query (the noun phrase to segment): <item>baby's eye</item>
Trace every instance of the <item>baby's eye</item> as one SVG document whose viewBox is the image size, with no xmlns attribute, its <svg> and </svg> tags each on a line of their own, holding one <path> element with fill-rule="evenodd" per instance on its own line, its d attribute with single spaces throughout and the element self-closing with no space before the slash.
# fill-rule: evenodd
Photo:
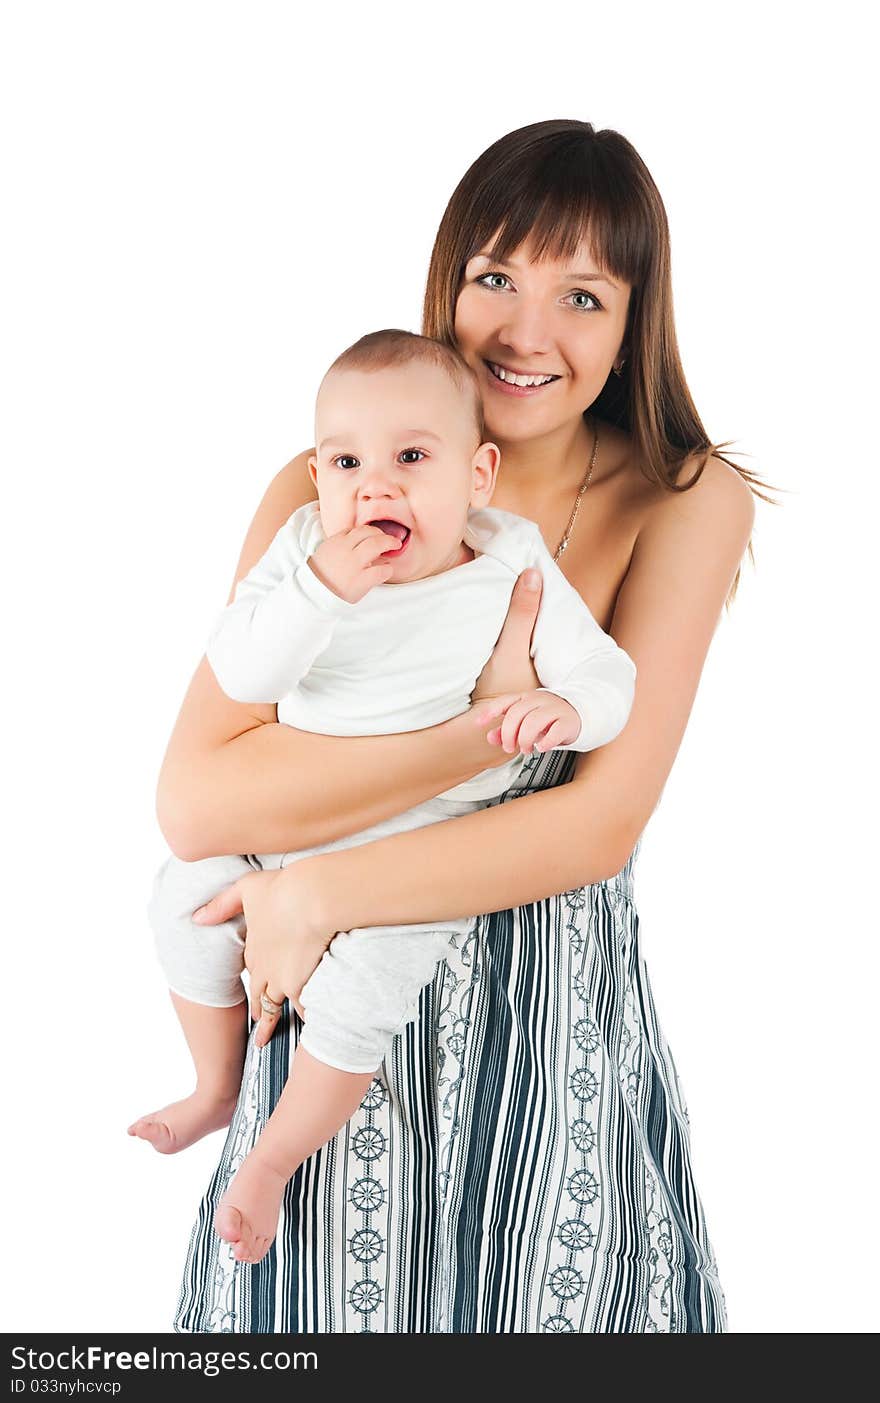
<svg viewBox="0 0 880 1403">
<path fill-rule="evenodd" d="M 577 309 L 585 311 L 601 310 L 601 305 L 593 294 L 582 290 L 578 290 L 569 295 L 572 299 L 572 303 Z"/>
<path fill-rule="evenodd" d="M 509 286 L 509 279 L 503 274 L 496 272 L 491 272 L 480 276 L 475 280 L 477 284 L 483 285 L 492 290 L 505 290 L 505 286 Z"/>
<path fill-rule="evenodd" d="M 333 459 L 333 464 L 343 469 L 352 469 L 359 466 L 359 460 L 355 457 L 351 455 L 340 455 Z"/>
<path fill-rule="evenodd" d="M 426 457 L 423 450 L 413 448 L 402 451 L 399 456 L 402 462 L 408 465 L 417 463 Z"/>
</svg>

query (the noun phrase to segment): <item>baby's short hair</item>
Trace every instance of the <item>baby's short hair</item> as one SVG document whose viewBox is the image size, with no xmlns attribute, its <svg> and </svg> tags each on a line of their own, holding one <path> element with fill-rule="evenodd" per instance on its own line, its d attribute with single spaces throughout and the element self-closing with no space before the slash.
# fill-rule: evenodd
<svg viewBox="0 0 880 1403">
<path fill-rule="evenodd" d="M 397 328 L 389 328 L 366 334 L 340 354 L 330 367 L 327 374 L 342 369 L 371 371 L 396 367 L 419 361 L 433 365 L 445 371 L 458 390 L 471 396 L 474 416 L 480 443 L 486 438 L 482 401 L 475 373 L 455 347 L 443 342 Z"/>
</svg>

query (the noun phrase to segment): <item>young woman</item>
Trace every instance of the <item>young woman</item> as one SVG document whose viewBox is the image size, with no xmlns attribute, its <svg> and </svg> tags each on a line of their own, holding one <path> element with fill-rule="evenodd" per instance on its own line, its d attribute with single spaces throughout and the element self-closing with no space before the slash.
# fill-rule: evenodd
<svg viewBox="0 0 880 1403">
<path fill-rule="evenodd" d="M 209 905 L 210 920 L 243 909 L 270 1005 L 295 998 L 336 930 L 485 913 L 466 947 L 453 951 L 349 1126 L 299 1170 L 287 1189 L 275 1248 L 257 1267 L 238 1264 L 212 1230 L 213 1209 L 277 1101 L 300 1025 L 288 1012 L 264 1019 L 267 1046 L 250 1045 L 238 1108 L 192 1238 L 176 1324 L 181 1331 L 378 1332 L 724 1332 L 725 1304 L 689 1160 L 687 1112 L 639 952 L 631 873 L 640 835 L 656 805 L 682 739 L 709 644 L 752 533 L 754 479 L 713 451 L 683 379 L 672 318 L 668 229 L 661 199 L 639 155 L 619 134 L 574 121 L 548 121 L 505 135 L 476 161 L 453 194 L 438 233 L 428 277 L 423 331 L 456 344 L 480 377 L 488 434 L 503 450 L 494 506 L 531 518 L 596 618 L 637 663 L 637 693 L 629 724 L 615 742 L 585 756 L 535 755 L 517 788 L 484 812 L 246 878 Z M 536 685 L 528 648 L 541 582 L 520 578 L 506 625 L 474 696 L 483 706 L 431 730 L 391 737 L 327 738 L 276 725 L 272 710 L 228 702 L 203 660 L 191 684 L 162 769 L 159 816 L 170 844 L 180 857 L 304 848 L 369 826 L 504 760 L 509 737 L 487 720 L 492 698 Z M 247 571 L 289 515 L 313 496 L 305 451 L 271 483 L 244 544 L 238 575 Z"/>
</svg>

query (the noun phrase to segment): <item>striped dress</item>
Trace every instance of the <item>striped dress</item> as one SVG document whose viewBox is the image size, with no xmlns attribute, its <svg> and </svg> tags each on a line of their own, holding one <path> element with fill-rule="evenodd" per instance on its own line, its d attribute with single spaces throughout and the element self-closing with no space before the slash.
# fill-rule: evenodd
<svg viewBox="0 0 880 1403">
<path fill-rule="evenodd" d="M 250 1041 L 238 1107 L 191 1237 L 175 1324 L 178 1332 L 407 1333 L 720 1333 L 726 1330 L 725 1303 L 690 1163 L 688 1116 L 673 1059 L 656 1016 L 649 980 L 639 949 L 631 874 L 637 848 L 618 876 L 529 906 L 479 918 L 471 935 L 454 948 L 422 994 L 419 1019 L 399 1035 L 354 1118 L 329 1144 L 304 1163 L 287 1186 L 275 1246 L 257 1266 L 237 1264 L 211 1227 L 215 1206 L 278 1100 L 296 1043 L 299 1021 L 285 1013 L 270 1044 L 260 1051 Z M 500 803 L 571 777 L 573 754 L 553 752 L 532 759 Z"/>
</svg>

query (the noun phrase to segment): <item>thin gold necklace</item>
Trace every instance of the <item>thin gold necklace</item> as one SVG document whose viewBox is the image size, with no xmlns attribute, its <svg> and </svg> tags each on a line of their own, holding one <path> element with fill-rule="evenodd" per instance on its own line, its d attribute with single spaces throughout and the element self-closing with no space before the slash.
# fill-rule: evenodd
<svg viewBox="0 0 880 1403">
<path fill-rule="evenodd" d="M 567 548 L 577 517 L 582 498 L 589 486 L 596 460 L 599 440 L 598 423 L 594 423 L 594 440 L 591 456 L 586 474 L 578 490 L 570 517 L 562 537 L 553 557 L 554 561 L 558 561 Z"/>
</svg>

